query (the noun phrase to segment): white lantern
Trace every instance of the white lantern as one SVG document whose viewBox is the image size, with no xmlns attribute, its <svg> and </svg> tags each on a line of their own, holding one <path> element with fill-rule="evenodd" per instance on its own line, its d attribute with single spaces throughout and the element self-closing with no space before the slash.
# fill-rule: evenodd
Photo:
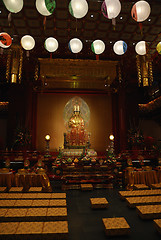
<svg viewBox="0 0 161 240">
<path fill-rule="evenodd" d="M 45 1 L 47 0 L 36 0 L 36 7 L 39 13 L 43 15 L 44 16 L 50 16 L 53 12 L 56 6 L 56 4 L 55 0 Z"/>
<path fill-rule="evenodd" d="M 33 37 L 29 35 L 26 35 L 22 37 L 21 40 L 21 44 L 24 49 L 28 51 L 28 50 L 32 50 L 33 49 L 35 45 L 35 41 Z"/>
<path fill-rule="evenodd" d="M 149 17 L 151 10 L 149 3 L 145 1 L 139 1 L 135 3 L 132 8 L 131 13 L 133 19 L 138 22 L 142 22 L 146 20 Z"/>
<path fill-rule="evenodd" d="M 103 41 L 101 40 L 96 40 L 91 44 L 91 48 L 94 53 L 98 55 L 104 52 L 105 48 L 105 45 Z"/>
<path fill-rule="evenodd" d="M 145 41 L 141 41 L 137 43 L 135 47 L 135 50 L 138 55 L 145 55 L 146 53 L 146 42 Z"/>
<path fill-rule="evenodd" d="M 123 55 L 127 50 L 127 44 L 123 41 L 122 40 L 115 42 L 115 43 L 113 47 L 114 52 L 118 55 Z"/>
<path fill-rule="evenodd" d="M 45 42 L 45 49 L 50 52 L 53 52 L 57 50 L 58 46 L 58 42 L 55 38 L 51 37 L 50 37 L 46 39 Z"/>
<path fill-rule="evenodd" d="M 3 0 L 4 4 L 8 11 L 9 11 L 13 13 L 17 13 L 21 11 L 23 7 L 23 0 Z"/>
<path fill-rule="evenodd" d="M 121 4 L 119 0 L 105 0 L 102 4 L 101 10 L 103 15 L 107 18 L 110 19 L 116 18 L 119 14 L 121 10 Z"/>
<path fill-rule="evenodd" d="M 87 14 L 88 10 L 88 4 L 86 0 L 71 0 L 69 4 L 69 10 L 70 14 L 76 18 L 82 18 Z"/>
<path fill-rule="evenodd" d="M 3 32 L 1 33 L 0 34 L 0 47 L 5 48 L 6 48 L 10 47 L 12 43 L 12 39 L 11 39 L 10 35 L 4 32 Z"/>
<path fill-rule="evenodd" d="M 74 38 L 70 40 L 69 45 L 69 49 L 72 51 L 70 52 L 77 53 L 78 53 L 82 50 L 83 46 L 82 42 L 77 38 Z"/>
</svg>

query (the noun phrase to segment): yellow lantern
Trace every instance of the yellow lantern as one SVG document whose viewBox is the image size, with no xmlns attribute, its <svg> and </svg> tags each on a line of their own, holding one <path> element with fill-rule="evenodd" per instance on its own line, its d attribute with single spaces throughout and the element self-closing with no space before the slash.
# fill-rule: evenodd
<svg viewBox="0 0 161 240">
<path fill-rule="evenodd" d="M 157 48 L 156 48 L 159 54 L 161 54 L 161 43 L 160 41 L 157 45 Z"/>
</svg>

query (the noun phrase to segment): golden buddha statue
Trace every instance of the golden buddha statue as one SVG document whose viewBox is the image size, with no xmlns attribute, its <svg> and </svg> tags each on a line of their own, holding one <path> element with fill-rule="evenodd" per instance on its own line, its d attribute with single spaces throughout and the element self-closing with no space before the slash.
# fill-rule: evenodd
<svg viewBox="0 0 161 240">
<path fill-rule="evenodd" d="M 88 135 L 85 129 L 85 126 L 83 118 L 81 116 L 80 112 L 79 105 L 75 105 L 74 107 L 74 111 L 70 119 L 69 118 L 68 127 L 68 133 L 66 135 L 66 139 L 65 139 L 67 143 L 68 147 L 73 147 L 71 146 L 78 147 L 82 147 L 87 145 L 88 137 Z"/>
</svg>

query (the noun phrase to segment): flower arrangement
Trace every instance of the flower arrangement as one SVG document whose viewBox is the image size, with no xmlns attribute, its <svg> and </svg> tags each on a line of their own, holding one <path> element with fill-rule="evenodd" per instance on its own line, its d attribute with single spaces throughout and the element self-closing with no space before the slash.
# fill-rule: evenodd
<svg viewBox="0 0 161 240">
<path fill-rule="evenodd" d="M 27 128 L 19 127 L 18 127 L 15 132 L 15 140 L 13 146 L 13 148 L 29 147 L 31 144 L 31 136 L 30 132 Z"/>
</svg>

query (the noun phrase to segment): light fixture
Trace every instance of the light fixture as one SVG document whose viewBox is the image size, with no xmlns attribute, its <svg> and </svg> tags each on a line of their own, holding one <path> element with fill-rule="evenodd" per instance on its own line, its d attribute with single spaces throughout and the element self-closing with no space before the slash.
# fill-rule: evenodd
<svg viewBox="0 0 161 240">
<path fill-rule="evenodd" d="M 158 53 L 161 54 L 161 42 L 158 43 L 156 48 Z"/>
<path fill-rule="evenodd" d="M 45 137 L 45 140 L 48 141 L 50 140 L 50 135 L 47 134 Z"/>
<path fill-rule="evenodd" d="M 3 0 L 5 6 L 9 12 L 16 13 L 20 12 L 22 10 L 24 2 L 23 4 L 23 0 Z"/>
<path fill-rule="evenodd" d="M 8 33 L 3 32 L 1 33 L 0 34 L 0 47 L 5 48 L 6 48 L 10 47 L 12 43 L 12 39 Z"/>
<path fill-rule="evenodd" d="M 45 137 L 46 145 L 46 153 L 49 154 L 49 145 L 50 139 L 50 135 L 47 134 Z"/>
<path fill-rule="evenodd" d="M 145 55 L 146 53 L 146 42 L 144 41 L 140 41 L 136 44 L 135 49 L 136 53 L 139 55 Z"/>
<path fill-rule="evenodd" d="M 105 45 L 103 41 L 101 40 L 96 40 L 91 44 L 91 48 L 94 53 L 98 55 L 104 52 L 105 48 Z"/>
<path fill-rule="evenodd" d="M 88 4 L 86 0 L 71 0 L 69 4 L 69 11 L 72 16 L 76 18 L 82 18 L 87 14 L 88 10 Z"/>
<path fill-rule="evenodd" d="M 36 0 L 36 8 L 41 15 L 45 16 L 49 16 L 53 13 L 55 8 L 56 8 L 56 4 L 55 0 L 49 0 L 51 1 L 43 0 Z"/>
<path fill-rule="evenodd" d="M 74 39 L 71 39 L 69 43 L 69 47 L 70 51 L 74 53 L 78 53 L 82 50 L 83 46 L 82 42 L 77 38 L 72 38 Z"/>
<path fill-rule="evenodd" d="M 28 51 L 28 50 L 32 50 L 33 49 L 35 45 L 35 41 L 33 37 L 29 35 L 26 35 L 22 37 L 21 40 L 21 44 L 24 49 Z"/>
<path fill-rule="evenodd" d="M 139 1 L 137 2 L 133 5 L 133 6 L 131 10 L 131 15 L 134 20 L 138 22 L 142 22 L 146 20 L 149 17 L 151 10 L 149 3 L 145 1 Z"/>
<path fill-rule="evenodd" d="M 114 139 L 114 135 L 111 134 L 109 137 L 109 138 L 112 142 Z"/>
<path fill-rule="evenodd" d="M 45 40 L 45 44 L 43 45 L 45 45 L 45 49 L 50 52 L 53 52 L 57 50 L 58 46 L 58 42 L 55 38 L 51 37 L 50 37 Z"/>
<path fill-rule="evenodd" d="M 123 55 L 127 50 L 127 44 L 123 41 L 122 40 L 115 42 L 115 44 L 113 45 L 113 49 L 116 54 L 119 55 Z"/>
<path fill-rule="evenodd" d="M 104 16 L 105 17 L 109 19 L 111 19 L 116 18 L 119 14 L 121 10 L 121 4 L 119 0 L 105 0 L 102 4 L 101 9 L 102 13 Z"/>
</svg>

